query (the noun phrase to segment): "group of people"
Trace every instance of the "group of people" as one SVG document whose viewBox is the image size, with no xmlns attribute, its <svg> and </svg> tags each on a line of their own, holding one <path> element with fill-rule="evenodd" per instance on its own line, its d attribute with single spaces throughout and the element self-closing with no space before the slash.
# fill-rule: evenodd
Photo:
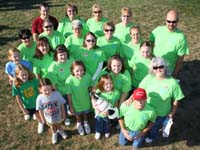
<svg viewBox="0 0 200 150">
<path fill-rule="evenodd" d="M 38 121 L 38 133 L 42 134 L 45 124 L 51 128 L 52 134 L 52 144 L 57 143 L 57 137 L 59 133 L 64 140 L 68 136 L 62 128 L 61 124 L 64 120 L 66 126 L 70 124 L 69 116 L 75 116 L 77 122 L 76 125 L 79 135 L 91 134 L 91 117 L 88 116 L 92 112 L 98 112 L 95 116 L 95 140 L 100 139 L 103 133 L 107 139 L 111 133 L 111 124 L 115 126 L 120 125 L 119 144 L 124 145 L 131 141 L 134 148 L 140 147 L 144 139 L 148 144 L 155 140 L 164 121 L 168 118 L 173 118 L 176 112 L 179 101 L 183 99 L 184 95 L 176 78 L 181 68 L 184 57 L 189 51 L 186 38 L 182 31 L 177 28 L 179 17 L 178 13 L 174 10 L 170 10 L 166 16 L 166 25 L 160 26 L 153 30 L 148 41 L 144 41 L 141 36 L 141 30 L 139 26 L 132 22 L 132 12 L 130 8 L 124 6 L 121 10 L 121 22 L 115 25 L 112 21 L 103 16 L 102 8 L 97 4 L 92 5 L 92 17 L 86 21 L 78 16 L 78 9 L 76 5 L 72 4 L 67 4 L 65 17 L 58 22 L 57 19 L 49 14 L 50 9 L 47 3 L 42 3 L 39 7 L 40 15 L 32 21 L 32 31 L 28 29 L 23 29 L 18 33 L 22 43 L 16 48 L 12 48 L 8 50 L 8 56 L 9 62 L 6 64 L 5 71 L 9 78 L 9 82 L 12 87 L 12 95 L 16 97 L 17 102 L 24 115 L 24 119 L 28 120 L 34 115 Z M 119 116 L 118 121 L 108 119 L 108 112 L 97 110 L 96 104 L 91 102 L 90 92 L 94 92 L 119 110 Z"/>
</svg>

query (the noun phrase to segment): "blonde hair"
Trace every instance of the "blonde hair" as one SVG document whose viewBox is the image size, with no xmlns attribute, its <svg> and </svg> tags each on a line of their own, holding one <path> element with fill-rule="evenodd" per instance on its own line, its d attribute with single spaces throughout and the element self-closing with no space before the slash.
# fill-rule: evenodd
<svg viewBox="0 0 200 150">
<path fill-rule="evenodd" d="M 19 65 L 16 65 L 15 72 L 14 85 L 18 88 L 24 83 L 20 80 L 22 79 L 20 79 L 16 76 L 18 75 L 20 71 L 24 71 L 28 72 L 28 80 L 31 80 L 35 77 L 33 73 L 28 70 L 28 68 L 27 68 L 21 64 L 17 64 Z"/>
<path fill-rule="evenodd" d="M 128 7 L 123 7 L 121 10 L 121 14 L 124 15 L 122 14 L 127 13 L 131 16 L 132 16 L 132 12 L 130 8 Z"/>
<path fill-rule="evenodd" d="M 92 13 L 96 8 L 102 11 L 101 7 L 99 6 L 101 5 L 95 4 L 92 6 Z"/>
<path fill-rule="evenodd" d="M 7 53 L 7 56 L 9 60 L 11 60 L 11 56 L 14 55 L 12 54 L 16 52 L 19 53 L 20 56 L 20 52 L 17 48 L 13 47 L 14 48 L 10 48 Z"/>
</svg>

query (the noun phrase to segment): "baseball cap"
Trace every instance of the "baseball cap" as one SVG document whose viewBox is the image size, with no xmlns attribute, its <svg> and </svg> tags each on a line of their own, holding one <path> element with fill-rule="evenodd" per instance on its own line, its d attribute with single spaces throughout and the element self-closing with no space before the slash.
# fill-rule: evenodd
<svg viewBox="0 0 200 150">
<path fill-rule="evenodd" d="M 132 96 L 133 99 L 136 100 L 146 100 L 147 96 L 146 95 L 146 91 L 145 90 L 141 88 L 138 88 L 134 90 Z"/>
</svg>

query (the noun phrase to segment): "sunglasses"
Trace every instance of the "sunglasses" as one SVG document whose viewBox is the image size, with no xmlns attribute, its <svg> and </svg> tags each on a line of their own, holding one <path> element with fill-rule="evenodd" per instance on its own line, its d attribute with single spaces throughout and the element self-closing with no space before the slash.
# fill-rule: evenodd
<svg viewBox="0 0 200 150">
<path fill-rule="evenodd" d="M 44 26 L 44 28 L 52 28 L 52 25 L 48 25 L 50 26 Z"/>
<path fill-rule="evenodd" d="M 166 66 L 160 65 L 162 66 L 154 66 L 153 69 L 154 70 L 162 69 Z"/>
<path fill-rule="evenodd" d="M 131 16 L 127 15 L 123 15 L 124 19 L 125 17 L 129 18 Z"/>
<path fill-rule="evenodd" d="M 100 13 L 102 12 L 100 11 L 94 11 L 95 14 Z"/>
<path fill-rule="evenodd" d="M 104 29 L 105 32 L 110 32 L 108 31 L 112 32 L 115 30 L 113 29 Z"/>
<path fill-rule="evenodd" d="M 30 36 L 25 36 L 27 37 L 22 37 L 23 40 L 25 40 L 30 38 Z"/>
<path fill-rule="evenodd" d="M 166 19 L 167 23 L 172 23 L 173 24 L 177 23 L 177 20 L 172 21 L 168 20 L 167 21 Z"/>
<path fill-rule="evenodd" d="M 95 39 L 88 39 L 85 41 L 94 43 L 95 41 Z"/>
</svg>

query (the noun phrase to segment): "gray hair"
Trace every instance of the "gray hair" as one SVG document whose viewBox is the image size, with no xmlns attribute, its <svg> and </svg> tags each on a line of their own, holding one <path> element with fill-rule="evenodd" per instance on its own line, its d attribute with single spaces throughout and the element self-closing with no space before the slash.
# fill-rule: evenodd
<svg viewBox="0 0 200 150">
<path fill-rule="evenodd" d="M 171 72 L 169 70 L 169 64 L 165 61 L 167 60 L 165 60 L 161 57 L 155 57 L 153 58 L 152 59 L 150 63 L 149 70 L 149 72 L 150 74 L 155 75 L 154 70 L 153 72 L 153 67 L 156 66 L 164 66 L 165 74 L 166 78 L 167 77 L 171 75 Z"/>
</svg>

